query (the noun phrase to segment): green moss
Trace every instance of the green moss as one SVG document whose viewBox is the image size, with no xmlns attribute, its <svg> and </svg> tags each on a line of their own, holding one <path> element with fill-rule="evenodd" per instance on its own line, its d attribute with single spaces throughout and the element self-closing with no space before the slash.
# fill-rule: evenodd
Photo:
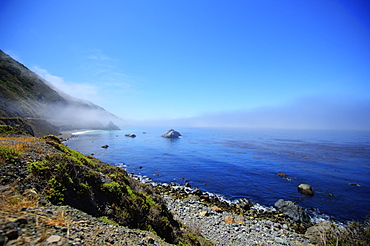
<svg viewBox="0 0 370 246">
<path fill-rule="evenodd" d="M 59 138 L 57 136 L 53 135 L 48 135 L 41 138 L 48 141 L 54 142 L 58 144 L 61 144 L 61 142 Z"/>
<path fill-rule="evenodd" d="M 48 195 L 46 197 L 52 201 L 54 203 L 58 205 L 62 205 L 64 201 L 64 191 L 66 191 L 66 189 L 62 183 L 61 183 L 54 177 L 55 178 L 51 178 L 48 182 L 48 184 L 50 188 L 48 191 Z"/>
<path fill-rule="evenodd" d="M 126 189 L 128 194 L 131 199 L 136 199 L 137 197 L 133 190 L 129 187 L 131 186 L 126 185 Z"/>
<path fill-rule="evenodd" d="M 1 160 L 6 161 L 13 161 L 22 153 L 14 149 L 6 147 L 0 146 L 0 162 Z"/>
<path fill-rule="evenodd" d="M 99 217 L 98 220 L 102 221 L 110 225 L 114 225 L 116 226 L 120 225 L 116 222 L 107 218 L 108 217 L 102 216 L 104 217 Z"/>
<path fill-rule="evenodd" d="M 46 171 L 50 169 L 50 167 L 45 164 L 48 162 L 44 161 L 35 161 L 37 162 L 33 162 L 28 165 L 28 171 L 34 175 L 41 175 L 45 174 Z"/>
</svg>

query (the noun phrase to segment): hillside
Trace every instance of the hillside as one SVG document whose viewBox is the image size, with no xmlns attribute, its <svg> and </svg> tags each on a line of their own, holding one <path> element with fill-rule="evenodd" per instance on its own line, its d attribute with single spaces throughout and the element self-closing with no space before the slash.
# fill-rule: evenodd
<svg viewBox="0 0 370 246">
<path fill-rule="evenodd" d="M 21 125 L 28 125 L 31 129 L 35 128 L 40 130 L 27 131 L 27 127 L 21 129 L 32 135 L 39 136 L 49 134 L 55 134 L 61 130 L 92 129 L 119 129 L 115 125 L 121 125 L 123 120 L 100 107 L 90 102 L 78 99 L 59 91 L 46 81 L 23 65 L 12 58 L 0 50 L 0 118 L 1 124 L 8 124 L 14 127 Z M 19 123 L 19 117 L 23 123 Z"/>
<path fill-rule="evenodd" d="M 109 233 L 109 226 L 118 225 L 148 231 L 152 233 L 150 237 L 158 236 L 169 243 L 187 242 L 191 245 L 214 245 L 211 243 L 207 243 L 204 239 L 186 231 L 168 210 L 162 197 L 149 184 L 143 184 L 136 180 L 131 178 L 124 169 L 107 164 L 91 156 L 84 155 L 65 146 L 56 136 L 50 135 L 38 138 L 22 135 L 15 135 L 11 137 L 7 135 L 2 135 L 0 130 L 0 201 L 0 246 L 2 241 L 3 232 L 6 232 L 6 237 L 11 240 L 13 236 L 10 232 L 17 231 L 17 237 L 27 240 L 25 231 L 17 223 L 20 219 L 27 220 L 27 224 L 34 224 L 28 230 L 35 230 L 32 234 L 41 233 L 40 237 L 46 228 L 41 229 L 41 224 L 49 223 L 44 217 L 58 214 L 58 207 L 49 207 L 50 203 L 61 206 L 66 205 L 71 207 L 59 207 L 66 212 L 74 208 L 72 212 L 85 218 L 83 223 L 90 223 L 96 225 L 94 230 L 103 230 L 105 234 Z M 129 238 L 139 234 L 148 235 L 147 232 L 132 231 L 122 228 L 115 227 L 115 231 L 122 230 L 128 233 L 122 236 Z M 75 208 L 110 224 L 106 225 L 98 225 L 96 221 L 91 218 L 86 222 L 88 216 L 80 214 Z M 49 228 L 54 233 L 70 237 L 66 232 L 74 228 L 66 228 L 63 232 L 57 228 Z M 34 218 L 33 210 L 35 210 L 40 218 L 39 223 L 31 219 Z M 7 131 L 13 131 L 12 127 L 1 127 L 3 134 Z M 122 240 L 126 240 L 117 235 L 108 240 Z M 91 236 L 97 237 L 96 232 L 90 231 Z M 67 218 L 63 214 L 63 221 L 67 223 Z M 96 241 L 93 245 L 103 245 Z M 84 232 L 84 237 L 90 232 Z M 118 241 L 116 245 L 123 245 Z M 151 243 L 140 245 L 153 245 Z M 15 218 L 19 218 L 13 224 Z M 39 242 L 47 239 L 43 238 Z"/>
</svg>

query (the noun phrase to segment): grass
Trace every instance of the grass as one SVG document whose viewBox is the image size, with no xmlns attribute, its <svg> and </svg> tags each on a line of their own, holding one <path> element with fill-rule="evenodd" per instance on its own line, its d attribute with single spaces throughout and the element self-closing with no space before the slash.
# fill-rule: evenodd
<svg viewBox="0 0 370 246">
<path fill-rule="evenodd" d="M 0 164 L 3 164 L 8 161 L 14 161 L 14 159 L 18 157 L 21 153 L 21 152 L 16 150 L 16 149 L 0 146 Z"/>
<path fill-rule="evenodd" d="M 39 199 L 37 194 L 33 189 L 29 189 L 27 190 L 22 194 L 19 193 L 14 187 L 15 184 L 14 184 L 7 186 L 3 186 L 0 190 L 0 210 L 9 214 L 15 214 L 21 210 L 19 209 L 31 207 L 36 207 L 38 204 Z"/>
<path fill-rule="evenodd" d="M 105 216 L 101 217 L 99 217 L 98 220 L 105 222 L 107 224 L 116 226 L 120 225 L 118 223 L 114 221 L 109 219 Z"/>
<path fill-rule="evenodd" d="M 57 213 L 57 216 L 54 218 L 48 218 L 42 221 L 45 223 L 52 226 L 61 226 L 66 227 L 69 223 L 68 217 L 63 210 L 59 210 Z"/>
</svg>

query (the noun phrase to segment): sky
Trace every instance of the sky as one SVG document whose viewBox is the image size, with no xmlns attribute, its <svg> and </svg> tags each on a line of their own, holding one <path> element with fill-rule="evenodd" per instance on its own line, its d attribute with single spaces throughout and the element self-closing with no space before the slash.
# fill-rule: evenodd
<svg viewBox="0 0 370 246">
<path fill-rule="evenodd" d="M 298 128 L 323 128 L 370 129 L 370 2 L 366 0 L 311 0 L 264 1 L 248 0 L 223 1 L 215 0 L 172 0 L 145 1 L 111 0 L 107 1 L 91 0 L 36 1 L 20 0 L 0 0 L 0 49 L 65 92 L 73 96 L 91 101 L 133 124 L 156 123 L 166 120 L 173 123 L 206 126 L 234 126 Z"/>
</svg>

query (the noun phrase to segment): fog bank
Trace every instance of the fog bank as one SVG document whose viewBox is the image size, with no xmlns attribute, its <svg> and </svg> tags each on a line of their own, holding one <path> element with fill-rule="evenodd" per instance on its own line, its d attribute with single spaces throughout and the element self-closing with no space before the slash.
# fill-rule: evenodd
<svg viewBox="0 0 370 246">
<path fill-rule="evenodd" d="M 189 126 L 198 127 L 242 127 L 265 128 L 298 129 L 321 129 L 344 130 L 370 130 L 370 100 L 363 100 L 346 97 L 320 96 L 314 96 L 310 97 L 300 98 L 284 105 L 256 108 L 249 110 L 238 110 L 221 112 L 209 113 L 194 117 L 172 120 L 137 122 L 133 122 L 134 124 L 147 125 Z"/>
</svg>

